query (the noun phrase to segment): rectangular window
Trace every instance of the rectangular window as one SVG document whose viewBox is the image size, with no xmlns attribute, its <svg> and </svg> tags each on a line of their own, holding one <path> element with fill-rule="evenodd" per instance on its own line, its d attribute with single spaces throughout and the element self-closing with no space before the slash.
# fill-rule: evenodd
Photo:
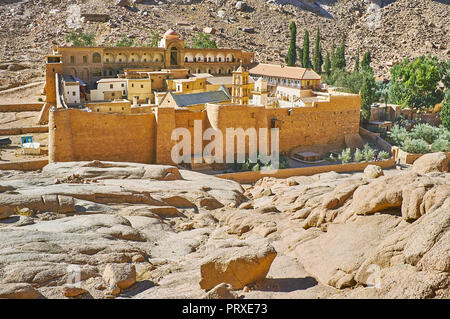
<svg viewBox="0 0 450 319">
<path fill-rule="evenodd" d="M 72 92 L 73 94 L 74 97 L 76 94 L 76 92 Z"/>
<path fill-rule="evenodd" d="M 75 56 L 70 56 L 70 63 L 73 64 L 75 63 Z"/>
<path fill-rule="evenodd" d="M 122 82 L 121 87 L 124 87 L 124 84 Z"/>
<path fill-rule="evenodd" d="M 144 85 L 141 85 L 141 88 L 144 88 Z"/>
<path fill-rule="evenodd" d="M 113 84 L 110 84 L 110 89 L 113 89 Z"/>
<path fill-rule="evenodd" d="M 87 63 L 87 56 L 83 56 L 83 63 Z"/>
</svg>

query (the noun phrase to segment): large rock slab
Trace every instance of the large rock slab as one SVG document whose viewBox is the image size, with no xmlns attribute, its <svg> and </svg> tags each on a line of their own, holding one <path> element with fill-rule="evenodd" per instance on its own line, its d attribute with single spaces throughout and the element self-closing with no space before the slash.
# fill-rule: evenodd
<svg viewBox="0 0 450 319">
<path fill-rule="evenodd" d="M 422 156 L 414 162 L 413 167 L 413 171 L 414 171 L 420 174 L 426 174 L 432 172 L 449 172 L 449 161 L 445 153 L 441 152 L 434 153 L 426 154 Z"/>
<path fill-rule="evenodd" d="M 263 279 L 266 277 L 271 265 L 277 254 L 274 248 L 266 240 L 260 240 L 248 239 L 244 241 L 229 239 L 231 240 L 216 241 L 213 247 L 210 247 L 210 255 L 206 257 L 201 266 L 201 277 L 200 286 L 202 289 L 209 290 L 221 283 L 227 283 L 231 285 L 233 289 L 240 289 L 247 285 Z"/>
</svg>

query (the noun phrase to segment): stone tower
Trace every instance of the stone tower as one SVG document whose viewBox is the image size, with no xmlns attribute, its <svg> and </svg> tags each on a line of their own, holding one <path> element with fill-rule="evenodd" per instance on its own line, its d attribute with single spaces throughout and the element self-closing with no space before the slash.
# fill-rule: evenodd
<svg viewBox="0 0 450 319">
<path fill-rule="evenodd" d="M 56 106 L 57 102 L 57 87 L 58 83 L 56 83 L 56 79 L 55 75 L 58 74 L 62 77 L 63 65 L 61 60 L 61 55 L 46 55 L 46 79 L 45 86 L 46 102 L 52 106 Z"/>
<path fill-rule="evenodd" d="M 235 104 L 245 105 L 249 104 L 249 99 L 251 92 L 249 80 L 249 72 L 241 65 L 237 70 L 233 72 L 232 93 L 232 103 Z"/>
<path fill-rule="evenodd" d="M 255 82 L 254 89 L 252 92 L 253 96 L 253 104 L 255 105 L 259 105 L 266 106 L 267 104 L 268 89 L 267 82 L 261 77 Z"/>
</svg>

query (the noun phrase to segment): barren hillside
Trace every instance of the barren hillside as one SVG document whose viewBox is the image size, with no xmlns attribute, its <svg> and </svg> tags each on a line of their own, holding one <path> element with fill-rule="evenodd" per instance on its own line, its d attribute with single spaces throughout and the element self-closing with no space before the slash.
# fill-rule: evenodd
<svg viewBox="0 0 450 319">
<path fill-rule="evenodd" d="M 311 31 L 313 42 L 317 26 L 321 29 L 322 45 L 325 50 L 329 50 L 333 41 L 339 43 L 344 36 L 347 40 L 347 63 L 352 65 L 356 48 L 360 47 L 362 52 L 371 49 L 376 73 L 378 77 L 388 77 L 389 65 L 405 57 L 429 53 L 448 60 L 450 52 L 450 0 L 398 0 L 394 1 L 368 0 L 313 1 L 287 0 L 246 0 L 247 5 L 241 11 L 236 8 L 237 1 L 205 0 L 139 1 L 130 7 L 117 6 L 116 1 L 96 0 L 79 0 L 69 1 L 55 0 L 19 1 L 0 1 L 0 88 L 13 87 L 41 77 L 43 55 L 51 51 L 52 45 L 66 45 L 66 35 L 78 27 L 84 31 L 95 32 L 97 44 L 118 40 L 124 34 L 144 43 L 150 36 L 150 30 L 157 30 L 161 34 L 170 27 L 176 29 L 188 43 L 203 27 L 214 27 L 217 31 L 214 37 L 220 47 L 242 48 L 256 52 L 259 61 L 276 63 L 284 60 L 284 55 L 287 51 L 289 38 L 288 26 L 290 20 L 296 20 L 299 32 L 297 45 L 302 45 L 304 29 Z M 99 13 L 107 15 L 105 22 L 95 22 L 81 17 L 85 13 Z"/>
</svg>

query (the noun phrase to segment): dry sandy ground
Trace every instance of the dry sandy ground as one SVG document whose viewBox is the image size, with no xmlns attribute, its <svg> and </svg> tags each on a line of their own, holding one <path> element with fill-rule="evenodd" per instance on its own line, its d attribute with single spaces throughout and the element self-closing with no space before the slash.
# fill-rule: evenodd
<svg viewBox="0 0 450 319">
<path fill-rule="evenodd" d="M 0 163 L 8 161 L 18 161 L 25 160 L 42 159 L 46 157 L 46 152 L 48 144 L 48 133 L 33 133 L 24 135 L 32 135 L 34 142 L 40 143 L 43 150 L 43 155 L 23 155 L 20 149 L 20 135 L 0 135 L 0 138 L 8 137 L 12 140 L 12 144 L 8 146 L 0 148 Z M 40 86 L 16 90 L 11 90 L 0 92 L 0 105 L 4 104 L 27 103 L 34 103 L 38 102 L 38 98 L 42 97 L 42 87 Z M 0 128 L 20 128 L 34 126 L 38 125 L 36 122 L 40 112 L 35 112 L 0 112 Z"/>
</svg>

